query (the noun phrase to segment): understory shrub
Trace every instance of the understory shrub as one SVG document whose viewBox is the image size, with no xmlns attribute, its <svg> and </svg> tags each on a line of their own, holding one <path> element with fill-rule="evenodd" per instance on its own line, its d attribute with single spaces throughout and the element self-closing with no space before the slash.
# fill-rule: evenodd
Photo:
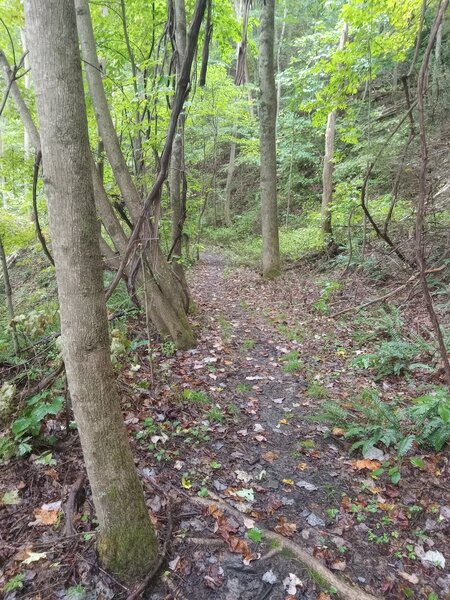
<svg viewBox="0 0 450 600">
<path fill-rule="evenodd" d="M 394 448 L 399 456 L 405 456 L 414 445 L 424 449 L 431 448 L 440 452 L 450 439 L 450 396 L 447 388 L 439 387 L 413 400 L 411 404 L 405 407 L 400 404 L 399 400 L 383 401 L 376 390 L 366 390 L 357 398 L 352 401 L 350 408 L 345 408 L 335 401 L 327 401 L 322 404 L 322 410 L 316 420 L 323 421 L 344 431 L 345 438 L 353 441 L 350 451 L 360 450 L 365 454 L 379 443 L 388 448 Z"/>
</svg>

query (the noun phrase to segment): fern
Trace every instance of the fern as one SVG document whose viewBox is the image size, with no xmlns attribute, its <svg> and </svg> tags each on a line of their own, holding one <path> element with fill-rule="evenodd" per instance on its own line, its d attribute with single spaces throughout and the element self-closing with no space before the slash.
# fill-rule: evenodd
<svg viewBox="0 0 450 600">
<path fill-rule="evenodd" d="M 406 456 L 416 443 L 419 447 L 426 448 L 430 447 L 439 452 L 450 440 L 450 397 L 446 388 L 436 388 L 433 392 L 415 399 L 414 405 L 401 408 L 395 400 L 387 403 L 383 402 L 375 390 L 365 390 L 360 396 L 351 403 L 351 410 L 345 409 L 336 402 L 329 401 L 323 402 L 321 414 L 315 420 L 324 421 L 343 429 L 345 433 L 345 438 L 354 441 L 349 449 L 351 453 L 360 450 L 364 454 L 379 443 L 388 448 L 393 446 L 400 458 Z"/>
</svg>

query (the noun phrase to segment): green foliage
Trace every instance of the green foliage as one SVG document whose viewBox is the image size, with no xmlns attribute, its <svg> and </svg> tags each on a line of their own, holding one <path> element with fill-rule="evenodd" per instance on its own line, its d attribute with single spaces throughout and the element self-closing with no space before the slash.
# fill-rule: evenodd
<svg viewBox="0 0 450 600">
<path fill-rule="evenodd" d="M 3 588 L 3 592 L 7 593 L 22 589 L 24 586 L 24 575 L 23 575 L 19 573 L 11 578 L 4 584 Z"/>
<path fill-rule="evenodd" d="M 41 431 L 42 425 L 47 416 L 56 415 L 60 412 L 64 402 L 64 398 L 53 394 L 49 391 L 44 391 L 30 398 L 26 401 L 24 410 L 20 416 L 14 420 L 9 430 L 5 430 L 0 440 L 0 458 L 8 458 L 16 454 L 20 456 L 27 454 L 32 450 L 32 439 L 38 437 Z"/>
<path fill-rule="evenodd" d="M 184 399 L 190 402 L 197 404 L 207 404 L 211 401 L 208 396 L 205 392 L 194 390 L 185 389 L 182 394 Z"/>
<path fill-rule="evenodd" d="M 281 361 L 284 363 L 283 367 L 283 371 L 287 373 L 294 373 L 298 371 L 303 367 L 303 363 L 299 357 L 299 351 L 294 350 L 285 354 L 281 357 Z"/>
<path fill-rule="evenodd" d="M 357 368 L 367 369 L 372 367 L 376 372 L 376 377 L 379 380 L 392 375 L 398 376 L 412 371 L 418 368 L 423 368 L 431 370 L 429 366 L 416 360 L 422 357 L 426 358 L 432 355 L 434 351 L 433 347 L 421 337 L 418 337 L 412 341 L 399 339 L 395 339 L 388 341 L 384 341 L 380 343 L 375 353 L 362 355 L 359 356 L 353 360 L 352 365 Z"/>
<path fill-rule="evenodd" d="M 401 407 L 398 401 L 383 402 L 375 389 L 366 390 L 361 397 L 352 401 L 350 409 L 344 408 L 337 402 L 325 401 L 322 406 L 322 412 L 318 418 L 344 430 L 346 439 L 354 440 L 350 451 L 361 450 L 364 455 L 377 444 L 381 444 L 388 448 L 394 448 L 399 457 L 405 456 L 416 446 L 441 451 L 450 438 L 450 397 L 446 388 L 437 388 L 431 392 L 417 398 L 408 407 Z M 393 471 L 390 476 L 397 476 Z M 420 463 L 415 464 L 420 467 Z"/>
<path fill-rule="evenodd" d="M 338 282 L 334 281 L 329 281 L 325 283 L 325 284 L 320 293 L 320 297 L 315 301 L 313 305 L 315 309 L 319 312 L 323 314 L 328 314 L 329 310 L 329 302 L 331 298 L 335 295 L 335 293 L 342 289 L 342 285 Z"/>
</svg>

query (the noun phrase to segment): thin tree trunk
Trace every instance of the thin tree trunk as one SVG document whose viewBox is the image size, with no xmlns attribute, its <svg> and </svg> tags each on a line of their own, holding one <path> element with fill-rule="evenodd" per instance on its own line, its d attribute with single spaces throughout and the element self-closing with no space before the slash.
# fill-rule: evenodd
<svg viewBox="0 0 450 600">
<path fill-rule="evenodd" d="M 263 254 L 263 276 L 267 278 L 273 278 L 279 275 L 280 271 L 279 236 L 278 230 L 277 197 L 276 131 L 276 117 L 277 111 L 276 92 L 274 72 L 274 12 L 275 0 L 265 0 L 262 9 L 260 28 L 259 70 L 260 88 L 260 149 L 261 159 L 260 176 Z"/>
<path fill-rule="evenodd" d="M 285 34 L 286 26 L 286 21 L 288 13 L 288 8 L 286 3 L 285 5 L 283 14 L 282 25 L 281 30 L 278 42 L 277 51 L 277 58 L 276 62 L 277 74 L 277 125 L 281 104 L 281 93 L 282 89 L 281 78 L 281 52 Z"/>
<path fill-rule="evenodd" d="M 332 232 L 332 217 L 330 209 L 333 192 L 334 149 L 337 114 L 337 110 L 335 109 L 328 114 L 325 138 L 325 151 L 322 177 L 323 191 L 322 189 L 321 224 L 323 232 L 327 238 L 327 242 L 328 250 L 334 247 Z M 338 51 L 342 51 L 346 43 L 348 32 L 348 24 L 344 23 L 338 47 Z"/>
<path fill-rule="evenodd" d="M 188 298 L 188 290 L 183 267 L 179 260 L 182 256 L 183 229 L 186 216 L 186 205 L 187 185 L 185 167 L 185 144 L 184 140 L 185 120 L 185 115 L 183 111 L 178 118 L 177 131 L 174 140 L 169 173 L 170 200 L 172 213 L 171 218 L 171 250 L 170 254 L 174 259 L 172 265 Z M 178 84 L 181 72 L 181 67 L 185 57 L 187 42 L 187 30 L 185 0 L 172 0 L 173 12 L 173 20 L 176 58 L 175 63 L 177 84 Z"/>
<path fill-rule="evenodd" d="M 26 90 L 30 89 L 31 82 L 29 73 L 26 72 L 29 70 L 29 58 L 27 52 L 27 48 L 26 37 L 24 29 L 21 29 L 21 36 L 22 48 L 24 55 L 24 68 L 26 73 L 23 77 L 23 84 Z M 30 142 L 27 129 L 24 127 L 24 136 L 23 141 L 24 155 L 25 159 L 31 158 L 30 157 L 31 146 Z"/>
<path fill-rule="evenodd" d="M 110 357 L 109 338 L 99 245 L 99 226 L 95 210 L 86 113 L 73 0 L 25 0 L 25 14 L 37 108 L 41 130 L 44 176 L 44 185 L 47 194 L 60 306 L 63 353 L 68 383 L 99 524 L 97 547 L 102 564 L 122 579 L 129 580 L 145 575 L 154 562 L 157 552 L 156 537 L 148 516 L 141 486 L 137 476 L 123 420 Z"/>
<path fill-rule="evenodd" d="M 194 344 L 194 337 L 186 315 L 187 304 L 185 283 L 173 271 L 160 250 L 158 236 L 159 212 L 159 200 L 155 203 L 150 234 L 151 242 L 142 244 L 149 249 L 144 260 L 140 260 L 140 256 L 135 256 L 134 264 L 131 268 L 131 283 L 143 264 L 149 272 L 140 275 L 141 281 L 151 282 L 157 296 L 155 299 L 148 288 L 144 298 L 146 312 L 162 336 L 168 332 L 177 346 L 181 348 L 188 348 Z M 77 23 L 82 55 L 84 59 L 89 90 L 93 105 L 97 122 L 108 158 L 116 180 L 135 226 L 138 222 L 142 222 L 142 209 L 140 195 L 133 181 L 120 147 L 120 143 L 113 124 L 99 69 L 94 34 L 87 0 L 75 0 Z M 173 150 L 171 144 L 169 149 L 165 148 L 165 152 Z M 120 281 L 121 274 L 117 275 Z"/>
<path fill-rule="evenodd" d="M 2 269 L 4 284 L 7 310 L 10 323 L 11 334 L 15 355 L 18 356 L 20 352 L 20 347 L 15 324 L 14 320 L 15 316 L 12 296 L 12 292 L 7 262 L 2 239 L 0 235 L 0 261 Z"/>
<path fill-rule="evenodd" d="M 421 161 L 419 180 L 419 194 L 416 218 L 416 253 L 421 285 L 427 310 L 436 336 L 448 387 L 450 391 L 450 363 L 441 328 L 434 308 L 433 301 L 427 282 L 426 263 L 424 245 L 424 231 L 427 201 L 430 195 L 430 189 L 427 181 L 428 159 L 428 146 L 426 132 L 425 107 L 425 99 L 430 58 L 433 46 L 436 40 L 449 0 L 441 0 L 439 4 L 418 77 L 417 98 L 417 103 L 419 118 Z"/>
<path fill-rule="evenodd" d="M 139 193 L 133 181 L 121 149 L 119 140 L 112 119 L 103 85 L 100 66 L 97 55 L 95 41 L 89 9 L 88 0 L 75 0 L 78 32 L 88 85 L 98 127 L 105 149 L 110 164 L 117 184 L 126 203 L 133 221 L 138 220 L 141 210 L 141 201 Z"/>
<path fill-rule="evenodd" d="M 231 202 L 232 192 L 234 180 L 235 166 L 236 150 L 237 145 L 235 139 L 231 143 L 229 161 L 228 165 L 225 192 L 224 215 L 225 225 L 230 226 L 231 224 Z M 237 135 L 236 128 L 233 131 L 233 137 Z"/>
</svg>

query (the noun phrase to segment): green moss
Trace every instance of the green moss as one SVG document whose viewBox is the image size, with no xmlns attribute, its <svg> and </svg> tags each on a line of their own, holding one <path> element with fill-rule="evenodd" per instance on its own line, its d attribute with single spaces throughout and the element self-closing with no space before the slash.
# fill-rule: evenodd
<svg viewBox="0 0 450 600">
<path fill-rule="evenodd" d="M 126 582 L 131 582 L 143 577 L 150 571 L 155 561 L 158 550 L 157 540 L 151 525 L 149 521 L 132 526 L 128 521 L 100 533 L 97 544 L 97 549 L 100 561 L 104 568 L 109 571 L 120 580 Z"/>
</svg>

